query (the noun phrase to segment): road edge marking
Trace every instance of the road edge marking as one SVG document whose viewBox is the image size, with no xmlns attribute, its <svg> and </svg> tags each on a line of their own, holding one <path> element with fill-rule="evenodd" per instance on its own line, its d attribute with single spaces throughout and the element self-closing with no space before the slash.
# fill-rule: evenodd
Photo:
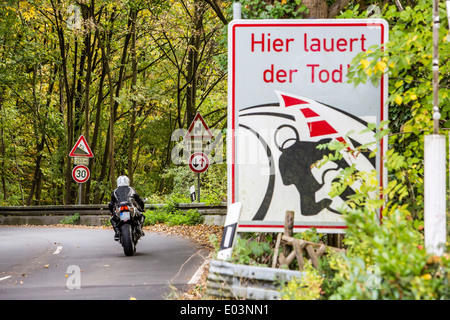
<svg viewBox="0 0 450 320">
<path fill-rule="evenodd" d="M 198 269 L 194 275 L 192 277 L 188 283 L 188 285 L 196 284 L 199 283 L 204 272 L 204 270 L 206 266 L 209 262 L 209 261 L 207 258 L 203 263 Z"/>
</svg>

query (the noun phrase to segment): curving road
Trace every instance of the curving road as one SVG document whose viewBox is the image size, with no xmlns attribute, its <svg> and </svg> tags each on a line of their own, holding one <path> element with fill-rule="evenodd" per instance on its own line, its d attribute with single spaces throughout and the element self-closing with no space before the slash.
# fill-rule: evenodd
<svg viewBox="0 0 450 320">
<path fill-rule="evenodd" d="M 119 243 L 113 240 L 113 231 L 109 229 L 28 227 L 0 227 L 0 300 L 33 299 L 46 300 L 83 300 L 102 299 L 127 300 L 131 299 L 144 300 L 157 300 L 166 299 L 173 290 L 186 288 L 187 284 L 204 261 L 208 251 L 184 238 L 147 232 L 138 244 L 136 255 L 126 258 Z"/>
</svg>

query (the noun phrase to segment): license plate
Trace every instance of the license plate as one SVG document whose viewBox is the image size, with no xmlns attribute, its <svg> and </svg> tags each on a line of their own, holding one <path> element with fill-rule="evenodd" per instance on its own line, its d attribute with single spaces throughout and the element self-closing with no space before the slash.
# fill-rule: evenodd
<svg viewBox="0 0 450 320">
<path fill-rule="evenodd" d="M 121 220 L 130 220 L 130 212 L 124 211 L 125 212 L 121 212 L 120 215 Z"/>
</svg>

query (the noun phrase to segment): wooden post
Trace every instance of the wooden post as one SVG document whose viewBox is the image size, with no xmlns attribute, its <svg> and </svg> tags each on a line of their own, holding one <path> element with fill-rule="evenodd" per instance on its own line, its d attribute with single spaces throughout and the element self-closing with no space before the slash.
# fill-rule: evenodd
<svg viewBox="0 0 450 320">
<path fill-rule="evenodd" d="M 274 252 L 272 264 L 272 268 L 276 268 L 276 266 L 278 258 L 278 254 L 281 241 L 282 234 L 278 232 L 276 244 Z"/>
<path fill-rule="evenodd" d="M 311 245 L 307 245 L 306 248 L 307 251 L 313 266 L 315 267 L 313 268 L 317 268 L 319 263 L 318 258 L 314 249 Z"/>
<path fill-rule="evenodd" d="M 292 237 L 293 235 L 294 215 L 294 211 L 286 211 L 285 217 L 284 234 L 285 236 Z M 285 257 L 287 257 L 290 251 L 288 246 L 286 245 L 285 244 L 283 252 Z"/>
<path fill-rule="evenodd" d="M 292 237 L 293 233 L 294 217 L 294 211 L 286 211 L 285 220 L 284 234 L 287 236 Z"/>
<path fill-rule="evenodd" d="M 302 243 L 303 241 L 297 239 L 293 241 L 293 246 L 296 257 L 298 262 L 300 272 L 302 269 L 303 271 L 304 263 L 302 248 Z"/>
</svg>

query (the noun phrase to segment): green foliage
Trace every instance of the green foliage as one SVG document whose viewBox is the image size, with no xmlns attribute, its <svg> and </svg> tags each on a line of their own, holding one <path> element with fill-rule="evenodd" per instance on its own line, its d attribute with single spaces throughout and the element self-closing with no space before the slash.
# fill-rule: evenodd
<svg viewBox="0 0 450 320">
<path fill-rule="evenodd" d="M 226 200 L 227 189 L 226 164 L 211 164 L 208 170 L 200 175 L 201 182 L 200 197 L 200 202 L 208 204 L 216 204 Z M 165 169 L 163 177 L 167 179 L 167 183 L 171 185 L 172 195 L 169 195 L 169 200 L 174 195 L 182 196 L 185 200 L 179 202 L 190 202 L 190 187 L 194 186 L 197 194 L 198 177 L 197 174 L 193 173 L 187 165 L 183 166 L 170 166 Z"/>
<path fill-rule="evenodd" d="M 267 2 L 263 0 L 242 0 L 240 2 L 242 6 L 242 19 L 273 19 L 302 18 L 303 13 L 307 13 L 307 8 L 301 4 L 301 0 L 287 1 L 273 1 L 273 4 L 267 4 Z"/>
<path fill-rule="evenodd" d="M 196 209 L 192 209 L 185 212 L 180 210 L 178 210 L 172 213 L 162 210 L 146 211 L 144 214 L 146 218 L 144 224 L 145 226 L 159 224 L 166 224 L 170 226 L 179 225 L 194 225 L 202 223 L 203 219 L 202 215 Z"/>
<path fill-rule="evenodd" d="M 389 127 L 391 131 L 389 138 L 390 148 L 387 152 L 389 176 L 389 200 L 400 205 L 407 204 L 416 219 L 423 217 L 423 157 L 424 135 L 432 133 L 433 124 L 432 115 L 432 37 L 432 6 L 426 0 L 419 0 L 414 7 L 406 6 L 403 11 L 399 11 L 395 5 L 385 5 L 382 9 L 381 17 L 388 21 L 390 27 L 389 42 L 383 47 L 373 47 L 368 50 L 357 55 L 354 59 L 348 77 L 356 85 L 362 82 L 370 81 L 377 86 L 383 74 L 389 74 Z M 445 4 L 441 1 L 439 10 L 441 23 L 439 35 L 439 70 L 440 76 L 439 99 L 439 106 L 441 115 L 440 126 L 443 133 L 442 128 L 450 128 L 449 112 L 450 108 L 450 47 L 448 43 L 448 26 L 445 9 Z M 358 6 L 352 10 L 348 10 L 343 16 L 348 17 L 364 17 L 365 12 L 358 12 Z"/>
<path fill-rule="evenodd" d="M 386 167 L 389 173 L 389 183 L 380 191 L 375 172 L 357 172 L 353 167 L 342 171 L 338 180 L 333 183 L 331 196 L 339 195 L 345 188 L 357 181 L 362 182 L 361 186 L 347 202 L 347 208 L 343 213 L 348 227 L 345 238 L 346 254 L 334 254 L 330 252 L 321 262 L 319 271 L 324 280 L 321 284 L 323 299 L 449 299 L 450 262 L 448 252 L 441 257 L 430 257 L 425 253 L 423 239 L 423 136 L 432 130 L 432 98 L 431 69 L 432 49 L 431 6 L 425 1 L 418 1 L 414 8 L 407 6 L 401 12 L 394 6 L 385 5 L 382 15 L 390 24 L 390 40 L 384 48 L 373 48 L 356 56 L 350 69 L 349 78 L 355 84 L 370 81 L 377 86 L 382 75 L 389 72 L 389 131 L 381 124 L 377 131 L 377 139 L 388 138 L 390 147 L 386 155 Z M 440 11 L 442 23 L 439 36 L 440 50 L 440 108 L 442 116 L 441 126 L 448 127 L 449 85 L 449 60 L 450 52 L 446 37 L 448 32 L 443 2 Z M 330 160 L 340 157 L 346 146 L 333 143 L 326 146 L 333 151 L 325 160 Z M 365 17 L 365 12 L 359 13 L 357 6 L 341 15 L 345 18 Z M 379 213 L 384 217 L 380 222 Z M 385 201 L 379 199 L 381 193 Z"/>
<path fill-rule="evenodd" d="M 0 205 L 69 204 L 75 202 L 76 184 L 66 171 L 72 164 L 68 152 L 81 133 L 86 136 L 95 156 L 89 167 L 92 176 L 86 184 L 87 203 L 104 203 L 114 184 L 109 173 L 114 170 L 115 176 L 126 174 L 133 177 L 133 185 L 140 194 L 148 196 L 178 192 L 177 180 L 173 191 L 172 178 L 164 176 L 164 170 L 171 165 L 170 153 L 173 145 L 170 139 L 173 130 L 186 127 L 190 114 L 200 112 L 220 129 L 226 125 L 226 71 L 216 62 L 226 56 L 226 42 L 217 42 L 224 24 L 209 4 L 201 1 L 131 1 L 127 0 L 59 1 L 8 1 L 0 3 L 0 133 Z M 67 25 L 69 5 L 76 5 L 82 9 L 84 21 L 80 30 L 70 29 Z M 114 159 L 111 164 L 109 154 L 109 121 L 112 117 L 114 124 Z M 201 54 L 197 55 L 194 75 L 189 67 L 194 42 Z M 230 4 L 219 2 L 219 9 L 224 10 Z M 187 100 L 193 105 L 187 111 Z"/>
<path fill-rule="evenodd" d="M 253 234 L 243 234 L 236 238 L 235 244 L 233 248 L 233 253 L 230 261 L 237 264 L 253 265 L 264 266 L 268 266 L 271 256 L 271 251 L 272 253 L 270 242 L 272 242 L 272 235 L 268 234 L 261 234 L 257 235 Z"/>
<path fill-rule="evenodd" d="M 305 265 L 303 271 L 301 279 L 295 278 L 291 279 L 288 283 L 282 285 L 280 289 L 280 295 L 282 300 L 316 300 L 320 299 L 322 291 L 322 284 L 324 280 L 317 270 L 311 265 L 309 260 Z"/>
<path fill-rule="evenodd" d="M 177 225 L 194 225 L 202 223 L 203 219 L 202 215 L 198 211 L 197 209 L 192 209 L 185 211 L 178 209 L 177 206 L 179 203 L 186 202 L 186 199 L 181 196 L 175 194 L 170 196 L 166 203 L 163 207 L 156 210 L 149 210 L 143 213 L 146 218 L 144 222 L 145 226 L 157 224 L 166 224 L 170 226 Z"/>
<path fill-rule="evenodd" d="M 60 224 L 64 224 L 73 225 L 78 224 L 80 221 L 80 215 L 79 213 L 75 213 L 74 215 L 67 217 L 61 220 L 60 219 Z"/>
<path fill-rule="evenodd" d="M 324 298 L 337 299 L 449 299 L 448 287 L 450 263 L 448 253 L 441 258 L 429 257 L 423 248 L 423 222 L 414 210 L 410 212 L 409 208 L 416 209 L 407 203 L 401 204 L 402 199 L 409 197 L 410 185 L 400 179 L 391 179 L 386 187 L 380 191 L 375 171 L 367 173 L 351 169 L 341 172 L 339 180 L 334 183 L 330 196 L 335 196 L 357 180 L 362 184 L 354 196 L 349 198 L 346 202 L 348 206 L 342 211 L 347 227 L 345 240 L 346 254 L 329 255 L 324 272 Z M 400 168 L 407 170 L 417 164 L 416 160 L 407 158 L 391 148 L 386 159 L 386 167 L 394 172 Z M 334 157 L 338 157 L 342 149 L 335 144 L 329 144 L 330 149 L 335 151 Z M 389 130 L 378 130 L 384 134 L 377 135 L 378 139 L 389 134 Z M 383 194 L 384 200 L 380 199 L 379 194 Z"/>
<path fill-rule="evenodd" d="M 345 242 L 348 248 L 347 254 L 335 256 L 331 265 L 337 272 L 335 280 L 341 284 L 330 299 L 449 299 L 448 285 L 450 278 L 450 258 L 447 253 L 441 258 L 428 256 L 423 248 L 423 235 L 415 229 L 407 211 L 403 210 L 396 210 L 389 215 L 383 218 L 382 223 L 377 223 L 377 217 L 375 211 L 355 209 L 346 212 L 345 217 L 348 227 Z"/>
</svg>

